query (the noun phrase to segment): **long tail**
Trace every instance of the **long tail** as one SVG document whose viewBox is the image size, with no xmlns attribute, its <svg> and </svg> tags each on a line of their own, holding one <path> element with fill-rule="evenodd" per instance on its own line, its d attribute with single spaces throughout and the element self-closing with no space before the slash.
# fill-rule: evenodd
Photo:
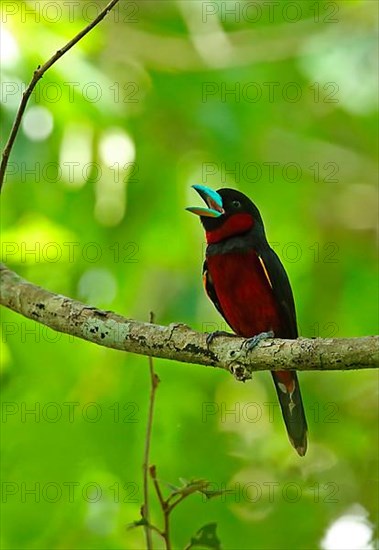
<svg viewBox="0 0 379 550">
<path fill-rule="evenodd" d="M 299 385 L 296 371 L 273 371 L 272 374 L 287 431 L 291 443 L 300 456 L 304 456 L 307 449 L 307 424 Z"/>
</svg>

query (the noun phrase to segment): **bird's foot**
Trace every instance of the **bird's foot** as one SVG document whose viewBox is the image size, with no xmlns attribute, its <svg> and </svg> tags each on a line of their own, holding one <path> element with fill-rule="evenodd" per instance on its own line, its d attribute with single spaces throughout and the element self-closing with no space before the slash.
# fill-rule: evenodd
<svg viewBox="0 0 379 550">
<path fill-rule="evenodd" d="M 226 337 L 239 337 L 235 334 L 224 331 L 215 331 L 213 332 L 208 334 L 206 338 L 206 342 L 208 349 L 215 338 L 223 336 Z"/>
<path fill-rule="evenodd" d="M 245 340 L 242 346 L 246 351 L 250 351 L 256 347 L 261 341 L 271 338 L 274 338 L 274 332 L 272 331 L 268 331 L 266 332 L 262 332 L 249 339 Z"/>
<path fill-rule="evenodd" d="M 239 350 L 233 350 L 229 353 L 231 361 L 230 370 L 237 380 L 245 382 L 247 380 L 252 378 L 251 370 L 248 365 L 238 362 L 242 355 L 245 359 L 248 353 L 248 352 L 255 348 L 258 344 L 260 342 L 263 340 L 274 337 L 274 333 L 271 331 L 260 333 L 251 338 L 245 340 L 241 346 Z"/>
<path fill-rule="evenodd" d="M 247 353 L 254 349 L 261 341 L 274 337 L 273 331 L 269 331 L 267 332 L 263 332 L 258 334 L 251 338 L 245 340 L 242 344 L 239 350 L 234 350 L 230 352 L 230 357 L 233 361 L 237 361 L 243 354 L 246 358 Z"/>
</svg>

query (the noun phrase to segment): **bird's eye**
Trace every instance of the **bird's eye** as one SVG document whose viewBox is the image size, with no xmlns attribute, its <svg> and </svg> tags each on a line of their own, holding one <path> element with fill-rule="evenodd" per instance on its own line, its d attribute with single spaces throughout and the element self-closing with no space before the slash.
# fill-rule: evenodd
<svg viewBox="0 0 379 550">
<path fill-rule="evenodd" d="M 232 202 L 232 206 L 236 209 L 237 209 L 241 207 L 241 203 L 238 201 L 236 200 Z"/>
</svg>

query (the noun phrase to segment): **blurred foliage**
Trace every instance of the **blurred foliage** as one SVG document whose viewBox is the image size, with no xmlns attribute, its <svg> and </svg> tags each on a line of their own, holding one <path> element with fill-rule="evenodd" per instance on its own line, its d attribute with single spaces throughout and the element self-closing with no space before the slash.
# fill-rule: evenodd
<svg viewBox="0 0 379 550">
<path fill-rule="evenodd" d="M 377 3 L 365 0 L 276 2 L 122 1 L 113 13 L 45 75 L 31 99 L 11 159 L 2 199 L 3 260 L 23 276 L 46 288 L 142 320 L 153 310 L 159 323 L 182 322 L 202 331 L 226 328 L 203 294 L 200 276 L 204 245 L 200 223 L 183 209 L 197 200 L 190 184 L 236 187 L 248 194 L 261 209 L 269 239 L 286 265 L 294 291 L 302 336 L 360 336 L 378 333 L 377 255 Z M 173 516 L 173 547 L 182 549 L 203 525 L 215 523 L 223 549 L 374 548 L 378 516 L 377 376 L 374 372 L 304 373 L 300 378 L 310 429 L 308 455 L 300 460 L 289 444 L 277 409 L 267 406 L 277 401 L 268 373 L 257 374 L 252 383 L 242 385 L 222 371 L 158 361 L 159 385 L 151 455 L 163 481 L 175 484 L 181 478 L 211 480 L 214 490 L 233 489 L 221 498 L 207 501 L 198 494 L 178 507 Z M 138 516 L 142 498 L 142 461 L 149 386 L 147 358 L 110 351 L 51 331 L 8 311 L 2 311 L 2 369 L 3 383 L 2 454 L 3 500 L 1 546 L 5 549 L 79 548 L 140 549 L 145 546 L 142 529 L 128 531 L 126 526 Z M 2 146 L 6 140 L 23 90 L 34 70 L 94 17 L 105 2 L 12 2 L 2 1 Z M 152 521 L 160 522 L 159 507 L 152 505 Z"/>
</svg>

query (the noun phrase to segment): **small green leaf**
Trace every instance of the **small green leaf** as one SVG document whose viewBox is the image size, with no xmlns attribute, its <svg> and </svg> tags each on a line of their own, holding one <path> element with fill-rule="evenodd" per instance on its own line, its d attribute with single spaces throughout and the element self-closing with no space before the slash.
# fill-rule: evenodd
<svg viewBox="0 0 379 550">
<path fill-rule="evenodd" d="M 165 482 L 165 484 L 169 489 L 175 493 L 179 492 L 181 489 L 181 488 L 174 485 L 168 482 Z"/>
<path fill-rule="evenodd" d="M 201 492 L 206 489 L 209 484 L 209 482 L 205 480 L 193 480 L 184 482 L 185 480 L 181 479 L 180 481 L 184 484 L 182 487 L 176 487 L 171 484 L 167 485 L 172 489 L 172 493 L 170 494 L 169 499 L 171 499 L 176 496 L 187 496 L 197 491 Z"/>
<path fill-rule="evenodd" d="M 205 495 L 207 499 L 210 499 L 224 494 L 228 494 L 234 493 L 234 490 L 230 489 L 218 490 L 209 490 L 203 489 L 205 490 L 200 490 L 201 493 Z"/>
<path fill-rule="evenodd" d="M 148 523 L 145 518 L 142 518 L 129 524 L 127 524 L 127 529 L 133 529 L 137 527 L 148 525 Z"/>
<path fill-rule="evenodd" d="M 172 491 L 168 499 L 170 502 L 174 497 L 179 496 L 185 497 L 196 492 L 203 494 L 207 499 L 213 498 L 219 496 L 223 494 L 231 493 L 234 491 L 229 489 L 221 490 L 212 490 L 207 487 L 212 483 L 208 481 L 201 479 L 188 481 L 181 478 L 182 487 L 177 487 L 172 484 L 165 483 Z"/>
<path fill-rule="evenodd" d="M 208 486 L 209 482 L 205 480 L 192 480 L 189 482 L 182 488 L 177 492 L 183 495 L 188 495 L 198 491 L 201 492 L 205 490 Z"/>
<path fill-rule="evenodd" d="M 216 550 L 221 550 L 221 542 L 216 533 L 217 525 L 216 523 L 211 523 L 205 525 L 199 529 L 195 536 L 191 539 L 190 543 L 186 548 L 186 550 L 190 550 L 192 548 L 196 548 L 200 547 L 205 548 Z"/>
</svg>

